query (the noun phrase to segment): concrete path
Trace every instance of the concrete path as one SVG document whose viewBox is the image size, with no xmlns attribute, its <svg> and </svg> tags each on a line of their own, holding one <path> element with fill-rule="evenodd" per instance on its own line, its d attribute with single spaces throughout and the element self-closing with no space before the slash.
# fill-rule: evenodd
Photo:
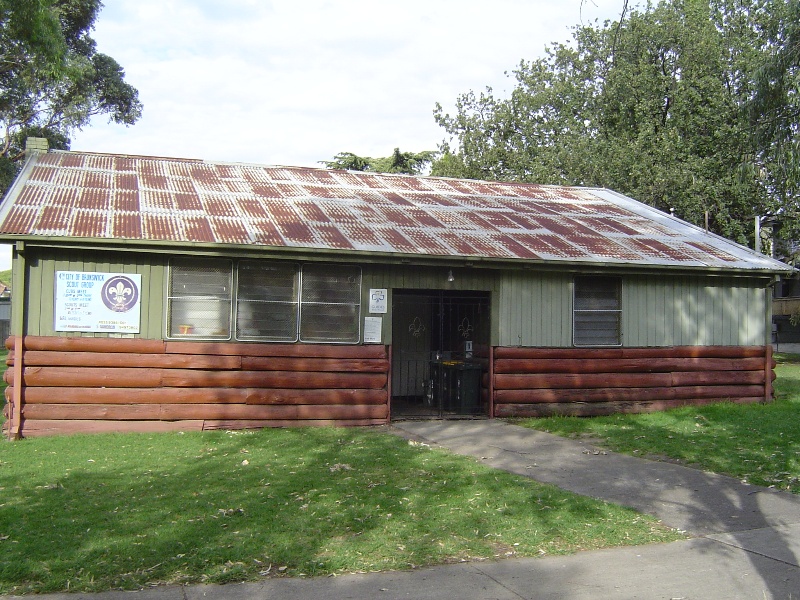
<svg viewBox="0 0 800 600">
<path fill-rule="evenodd" d="M 738 480 L 669 463 L 652 461 L 609 452 L 590 444 L 524 428 L 496 420 L 477 421 L 411 421 L 394 424 L 394 429 L 402 435 L 447 448 L 456 453 L 476 457 L 486 464 L 584 495 L 628 506 L 657 517 L 668 525 L 696 535 L 719 534 L 800 524 L 800 496 L 744 484 Z"/>
<path fill-rule="evenodd" d="M 583 553 L 567 559 L 544 559 L 541 563 L 558 563 L 566 570 L 569 563 L 579 575 L 572 587 L 544 593 L 541 589 L 523 598 L 613 598 L 773 598 L 800 599 L 800 496 L 743 483 L 735 479 L 669 463 L 652 461 L 609 452 L 590 444 L 495 421 L 425 421 L 397 423 L 394 429 L 402 435 L 480 459 L 487 465 L 536 479 L 576 493 L 621 504 L 656 517 L 668 525 L 698 537 L 689 541 L 635 548 Z M 538 572 L 547 566 L 533 562 L 532 568 Z M 522 561 L 509 561 L 508 568 L 513 568 Z"/>
<path fill-rule="evenodd" d="M 499 599 L 564 600 L 646 599 L 685 600 L 800 600 L 800 497 L 744 484 L 736 480 L 671 464 L 623 456 L 582 443 L 496 421 L 426 421 L 394 423 L 394 433 L 480 459 L 488 465 L 530 477 L 575 492 L 632 507 L 696 536 L 689 540 L 666 544 L 583 552 L 572 556 L 475 562 L 410 571 L 307 579 L 272 579 L 257 583 L 216 586 L 168 586 L 135 592 L 49 595 L 46 600 L 174 600 L 373 599 L 446 599 L 475 600 Z"/>
</svg>

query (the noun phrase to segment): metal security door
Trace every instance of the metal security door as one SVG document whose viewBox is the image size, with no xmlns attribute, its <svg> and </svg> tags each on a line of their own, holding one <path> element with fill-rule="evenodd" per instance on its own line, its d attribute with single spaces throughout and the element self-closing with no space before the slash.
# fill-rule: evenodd
<svg viewBox="0 0 800 600">
<path fill-rule="evenodd" d="M 419 291 L 396 290 L 393 294 L 392 319 L 392 418 L 433 418 L 486 415 L 488 410 L 482 399 L 481 388 L 482 374 L 486 369 L 485 351 L 489 341 L 489 294 L 481 292 Z"/>
</svg>

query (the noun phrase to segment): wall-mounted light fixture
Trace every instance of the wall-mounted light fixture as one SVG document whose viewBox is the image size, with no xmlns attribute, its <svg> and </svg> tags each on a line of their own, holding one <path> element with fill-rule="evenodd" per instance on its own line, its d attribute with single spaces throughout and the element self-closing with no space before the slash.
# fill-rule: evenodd
<svg viewBox="0 0 800 600">
<path fill-rule="evenodd" d="M 451 268 L 448 272 L 447 281 L 452 283 L 455 279 Z"/>
</svg>

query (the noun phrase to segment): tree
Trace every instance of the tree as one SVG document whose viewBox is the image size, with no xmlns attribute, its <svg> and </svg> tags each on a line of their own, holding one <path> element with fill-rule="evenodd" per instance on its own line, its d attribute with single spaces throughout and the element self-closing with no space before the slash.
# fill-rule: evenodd
<svg viewBox="0 0 800 600">
<path fill-rule="evenodd" d="M 319 161 L 330 169 L 361 171 L 371 170 L 371 166 L 375 159 L 367 157 L 362 157 L 349 152 L 340 152 L 334 156 L 333 161 Z"/>
<path fill-rule="evenodd" d="M 23 152 L 25 138 L 31 134 L 48 138 L 52 147 L 68 149 L 70 133 L 87 125 L 94 116 L 108 114 L 110 121 L 127 125 L 133 124 L 140 118 L 142 109 L 137 90 L 126 82 L 123 69 L 113 58 L 97 51 L 95 41 L 89 36 L 102 6 L 100 0 L 0 0 L 0 165 L 0 190 L 4 193 L 17 171 Z"/>
<path fill-rule="evenodd" d="M 452 138 L 442 144 L 442 158 L 433 164 L 433 173 L 460 172 L 481 178 L 609 187 L 702 226 L 707 213 L 711 230 L 743 243 L 753 238 L 753 216 L 765 213 L 770 194 L 759 177 L 741 167 L 752 151 L 752 138 L 742 107 L 751 85 L 747 76 L 755 56 L 747 45 L 758 35 L 756 0 L 666 0 L 639 10 L 631 10 L 622 21 L 574 28 L 571 43 L 550 45 L 545 58 L 523 63 L 513 72 L 517 83 L 509 98 L 496 98 L 490 88 L 478 95 L 472 92 L 459 96 L 453 117 L 437 105 L 434 117 Z"/>
<path fill-rule="evenodd" d="M 764 36 L 760 41 L 760 52 L 755 69 L 751 76 L 753 92 L 746 106 L 754 134 L 754 150 L 749 167 L 762 178 L 769 191 L 771 200 L 769 211 L 781 225 L 784 247 L 783 256 L 797 258 L 797 241 L 800 237 L 800 2 L 796 0 L 772 0 L 766 4 L 761 25 Z"/>
<path fill-rule="evenodd" d="M 391 156 L 380 158 L 362 157 L 349 152 L 339 152 L 332 161 L 319 161 L 328 168 L 361 171 L 368 171 L 386 173 L 422 174 L 434 160 L 437 152 L 431 151 L 423 151 L 418 153 L 408 152 L 402 152 L 396 147 Z"/>
</svg>

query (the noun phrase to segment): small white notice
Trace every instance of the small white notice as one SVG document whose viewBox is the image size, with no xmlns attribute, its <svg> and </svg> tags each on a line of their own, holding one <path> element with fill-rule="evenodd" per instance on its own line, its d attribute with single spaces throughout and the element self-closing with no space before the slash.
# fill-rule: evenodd
<svg viewBox="0 0 800 600">
<path fill-rule="evenodd" d="M 382 343 L 382 317 L 365 317 L 364 328 L 364 343 Z"/>
<path fill-rule="evenodd" d="M 370 289 L 369 304 L 369 312 L 376 314 L 386 314 L 388 302 L 387 303 L 388 289 Z"/>
<path fill-rule="evenodd" d="M 140 301 L 141 275 L 137 274 L 60 271 L 55 274 L 55 330 L 116 333 L 140 333 Z"/>
</svg>

